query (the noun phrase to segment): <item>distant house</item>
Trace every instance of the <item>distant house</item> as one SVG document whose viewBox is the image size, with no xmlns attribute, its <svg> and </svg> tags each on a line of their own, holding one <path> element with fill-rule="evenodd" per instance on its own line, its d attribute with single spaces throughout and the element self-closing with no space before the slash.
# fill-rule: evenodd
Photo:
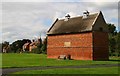
<svg viewBox="0 0 120 76">
<path fill-rule="evenodd" d="M 24 44 L 23 47 L 23 51 L 29 51 L 29 48 L 30 42 L 28 42 Z"/>
<path fill-rule="evenodd" d="M 97 13 L 91 14 L 87 11 L 83 13 L 83 16 L 75 17 L 71 18 L 70 15 L 68 15 L 64 18 L 66 19 L 56 19 L 56 20 L 50 28 L 47 33 L 48 36 L 47 41 L 47 57 L 49 58 L 53 58 L 57 59 L 58 58 L 62 55 L 66 55 L 67 56 L 69 55 L 71 59 L 80 60 L 108 60 L 109 55 L 108 54 L 108 31 L 107 26 L 102 13 L 101 11 Z"/>
<path fill-rule="evenodd" d="M 1 49 L 0 53 L 3 52 L 1 53 L 6 53 L 10 52 L 10 45 L 7 45 L 3 47 L 1 45 L 0 51 Z"/>
<path fill-rule="evenodd" d="M 30 42 L 25 43 L 23 46 L 23 51 L 27 51 L 31 52 L 33 50 L 31 49 L 37 48 L 37 45 L 40 44 L 40 39 L 36 40 L 33 40 L 30 44 Z"/>
<path fill-rule="evenodd" d="M 37 48 L 37 46 L 41 43 L 40 39 L 39 39 L 36 41 L 32 40 L 34 41 L 30 44 L 30 50 L 28 51 L 32 51 L 32 49 Z"/>
</svg>

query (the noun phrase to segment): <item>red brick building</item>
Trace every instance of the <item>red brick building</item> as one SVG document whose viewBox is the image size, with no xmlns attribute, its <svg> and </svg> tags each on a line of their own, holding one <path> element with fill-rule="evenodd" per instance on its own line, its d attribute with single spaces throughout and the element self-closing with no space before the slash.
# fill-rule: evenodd
<svg viewBox="0 0 120 76">
<path fill-rule="evenodd" d="M 71 59 L 80 60 L 108 60 L 109 55 L 108 54 L 108 39 L 107 26 L 102 13 L 101 10 L 99 13 L 91 14 L 88 13 L 90 12 L 84 12 L 84 15 L 82 16 L 70 18 L 69 14 L 65 19 L 56 19 L 56 20 L 50 28 L 47 33 L 48 36 L 47 41 L 47 57 L 50 58 L 56 58 L 56 59 L 61 55 L 70 55 Z"/>
</svg>

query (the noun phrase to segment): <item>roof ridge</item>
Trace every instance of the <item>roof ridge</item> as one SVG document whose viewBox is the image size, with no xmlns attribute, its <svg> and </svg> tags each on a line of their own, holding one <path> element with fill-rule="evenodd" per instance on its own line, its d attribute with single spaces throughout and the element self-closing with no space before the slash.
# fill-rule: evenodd
<svg viewBox="0 0 120 76">
<path fill-rule="evenodd" d="M 69 18 L 71 19 L 76 18 L 83 17 L 83 15 L 79 16 Z M 98 13 L 94 13 L 90 14 L 90 16 L 93 15 L 101 13 L 99 11 Z M 66 20 L 64 19 L 58 19 L 61 20 Z"/>
</svg>

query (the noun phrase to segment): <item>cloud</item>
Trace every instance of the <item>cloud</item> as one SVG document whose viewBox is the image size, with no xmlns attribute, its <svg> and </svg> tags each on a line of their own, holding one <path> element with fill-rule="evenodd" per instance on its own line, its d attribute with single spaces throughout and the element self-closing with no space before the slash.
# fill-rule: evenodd
<svg viewBox="0 0 120 76">
<path fill-rule="evenodd" d="M 2 0 L 2 2 L 100 2 L 98 3 L 103 2 L 118 2 L 120 0 L 88 0 L 90 1 L 86 0 Z"/>
<path fill-rule="evenodd" d="M 15 6 L 14 3 L 9 3 L 5 4 L 7 3 L 3 4 L 3 17 L 2 21 L 3 19 L 2 23 L 3 25 L 2 29 L 3 37 L 1 37 L 5 40 L 10 41 L 14 41 L 18 39 L 28 38 L 32 39 L 34 35 L 38 35 L 39 37 L 39 33 L 45 33 L 48 28 L 49 27 L 45 25 L 41 22 L 44 20 L 41 20 L 46 18 L 48 17 L 43 18 L 45 17 L 41 14 L 44 13 L 44 12 L 45 11 L 41 12 L 41 10 L 35 10 L 33 9 L 38 7 L 34 7 L 30 9 L 29 10 L 30 5 L 29 7 L 30 4 L 29 3 L 26 5 L 23 4 L 22 6 L 21 2 L 19 5 L 19 3 L 15 3 Z"/>
<path fill-rule="evenodd" d="M 58 18 L 64 18 L 64 17 L 68 12 L 71 16 L 72 17 L 80 15 L 84 15 L 82 14 L 84 10 L 88 10 L 93 13 L 96 12 L 98 12 L 100 10 L 102 11 L 106 20 L 106 22 L 111 23 L 111 22 L 115 24 L 118 28 L 117 20 L 118 20 L 117 16 L 118 7 L 117 9 L 117 4 L 116 2 L 106 3 L 102 2 L 97 4 L 96 2 L 60 2 L 62 3 L 54 2 L 3 2 L 2 5 L 2 10 L 0 10 L 0 11 L 4 12 L 2 14 L 0 13 L 3 16 L 2 21 L 0 19 L 0 24 L 2 24 L 2 35 L 3 41 L 7 41 L 12 42 L 18 39 L 29 38 L 27 39 L 32 39 L 37 36 L 37 37 L 40 36 L 41 33 L 42 37 L 43 38 L 44 38 L 46 34 L 45 34 L 57 17 Z"/>
</svg>

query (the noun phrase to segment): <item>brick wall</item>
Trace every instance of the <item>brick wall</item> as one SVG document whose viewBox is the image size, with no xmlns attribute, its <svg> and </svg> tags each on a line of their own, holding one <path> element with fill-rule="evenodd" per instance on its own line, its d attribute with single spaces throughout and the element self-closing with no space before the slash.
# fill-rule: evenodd
<svg viewBox="0 0 120 76">
<path fill-rule="evenodd" d="M 95 31 L 97 32 L 93 32 L 93 47 L 94 45 L 93 51 L 94 49 L 93 56 L 94 60 L 108 60 L 109 56 L 108 45 L 108 33 L 104 32 L 99 32 Z"/>
<path fill-rule="evenodd" d="M 92 44 L 93 46 L 92 41 L 93 41 L 92 38 L 92 32 L 86 32 L 88 33 L 74 34 L 59 35 L 53 36 L 48 36 L 47 52 L 48 59 L 49 58 L 58 58 L 59 55 L 69 55 L 67 54 L 71 55 L 72 60 L 73 59 L 80 60 L 92 60 L 92 49 L 93 51 L 92 46 L 93 48 Z"/>
</svg>

